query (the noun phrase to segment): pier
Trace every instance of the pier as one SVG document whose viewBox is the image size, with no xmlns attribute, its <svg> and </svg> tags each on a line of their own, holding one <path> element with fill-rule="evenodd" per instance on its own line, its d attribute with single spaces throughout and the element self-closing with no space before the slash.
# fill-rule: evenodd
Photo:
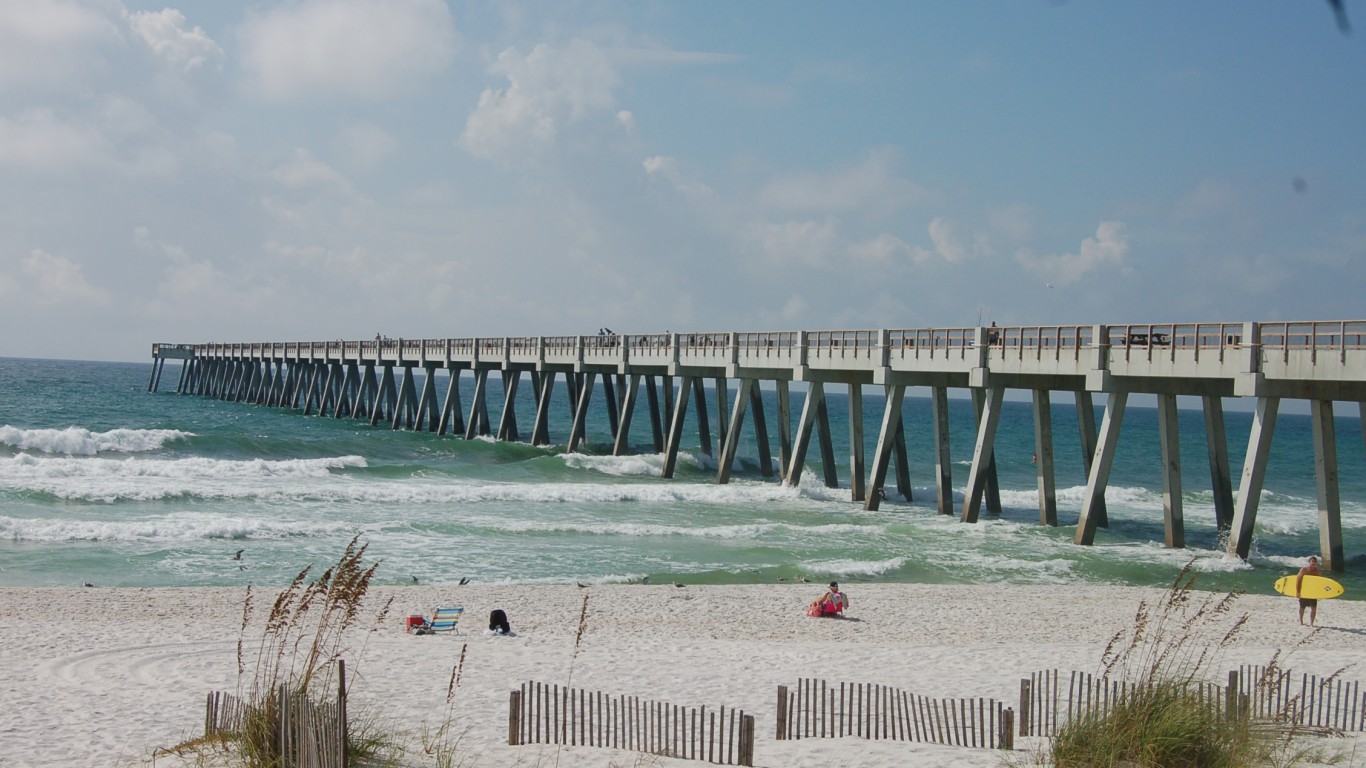
<svg viewBox="0 0 1366 768">
<path fill-rule="evenodd" d="M 1315 453 L 1321 554 L 1326 569 L 1340 572 L 1346 564 L 1342 546 L 1334 403 L 1357 403 L 1366 439 L 1366 321 L 1317 321 L 938 328 L 835 331 L 667 333 L 663 334 L 306 342 L 154 344 L 149 391 L 158 391 L 166 360 L 181 360 L 176 392 L 367 421 L 373 426 L 514 441 L 523 440 L 515 399 L 525 372 L 535 395 L 529 442 L 550 445 L 551 395 L 557 380 L 563 380 L 570 405 L 566 450 L 579 448 L 595 389 L 601 388 L 616 456 L 628 452 L 627 438 L 643 390 L 654 450 L 664 455 L 663 477 L 672 477 L 690 411 L 703 454 L 716 455 L 718 483 L 730 481 L 743 424 L 750 418 L 762 475 L 796 485 L 814 437 L 826 486 L 837 485 L 836 457 L 825 391 L 827 385 L 848 386 L 850 499 L 876 511 L 890 471 L 903 498 L 911 495 L 902 408 L 907 387 L 929 388 L 938 512 L 975 523 L 981 512 L 1000 513 L 993 445 L 1006 389 L 1028 391 L 1032 400 L 1040 524 L 1056 525 L 1051 393 L 1069 392 L 1076 405 L 1087 483 L 1073 541 L 1088 546 L 1106 522 L 1105 490 L 1130 395 L 1157 397 L 1166 546 L 1185 546 L 1176 397 L 1193 395 L 1202 401 L 1216 524 L 1228 532 L 1228 552 L 1247 558 L 1281 400 L 1309 400 Z M 954 511 L 947 408 L 949 388 L 969 390 L 977 416 L 976 435 L 962 509 Z M 1224 421 L 1223 398 L 1252 398 L 1253 419 L 1235 500 Z M 864 455 L 864 386 L 882 386 L 886 396 L 874 452 Z M 777 468 L 762 400 L 767 392 L 776 398 Z M 801 412 L 793 422 L 789 394 L 793 381 L 806 387 Z M 495 372 L 502 384 L 503 404 L 490 410 L 488 377 Z M 716 451 L 705 384 L 714 382 Z M 462 401 L 461 380 L 474 379 L 468 411 Z M 1096 425 L 1094 401 L 1104 397 L 1103 417 Z M 447 373 L 444 393 L 436 372 Z"/>
</svg>

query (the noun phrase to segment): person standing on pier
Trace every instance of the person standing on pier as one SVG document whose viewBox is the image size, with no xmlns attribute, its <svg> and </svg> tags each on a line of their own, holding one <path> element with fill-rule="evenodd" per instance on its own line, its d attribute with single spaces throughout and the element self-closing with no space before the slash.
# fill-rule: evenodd
<svg viewBox="0 0 1366 768">
<path fill-rule="evenodd" d="M 1303 595 L 1303 577 L 1307 575 L 1314 576 L 1320 575 L 1317 556 L 1309 556 L 1307 565 L 1299 570 L 1296 582 L 1296 595 Z M 1300 596 L 1299 601 L 1299 624 L 1304 625 L 1304 613 L 1307 606 L 1310 615 L 1309 626 L 1314 626 L 1316 618 L 1317 599 L 1310 599 Z"/>
</svg>

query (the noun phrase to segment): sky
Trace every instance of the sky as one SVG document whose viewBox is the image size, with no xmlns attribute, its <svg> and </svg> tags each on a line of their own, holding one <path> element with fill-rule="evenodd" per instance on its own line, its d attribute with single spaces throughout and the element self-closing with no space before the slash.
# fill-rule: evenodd
<svg viewBox="0 0 1366 768">
<path fill-rule="evenodd" d="M 151 343 L 596 334 L 603 326 L 623 333 L 1366 319 L 1366 2 L 1345 1 L 1346 32 L 1328 0 L 1020 0 L 1008 3 L 760 1 L 446 2 L 439 0 L 298 0 L 250 3 L 193 0 L 0 0 L 0 356 L 149 361 Z"/>
</svg>

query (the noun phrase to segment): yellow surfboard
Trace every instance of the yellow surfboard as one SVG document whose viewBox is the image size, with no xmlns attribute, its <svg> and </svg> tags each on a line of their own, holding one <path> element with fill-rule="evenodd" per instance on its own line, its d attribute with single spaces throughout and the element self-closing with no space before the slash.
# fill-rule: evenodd
<svg viewBox="0 0 1366 768">
<path fill-rule="evenodd" d="M 1337 597 L 1344 593 L 1344 589 L 1341 584 L 1332 579 L 1323 576 L 1305 575 L 1303 579 L 1303 596 L 1297 593 L 1298 574 L 1280 577 L 1275 583 L 1275 588 L 1279 593 L 1293 597 L 1302 597 L 1310 599 L 1329 599 Z"/>
</svg>

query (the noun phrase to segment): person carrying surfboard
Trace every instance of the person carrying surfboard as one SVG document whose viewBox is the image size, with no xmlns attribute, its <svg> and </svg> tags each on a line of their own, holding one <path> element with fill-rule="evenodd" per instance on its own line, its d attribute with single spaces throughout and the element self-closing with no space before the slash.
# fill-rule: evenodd
<svg viewBox="0 0 1366 768">
<path fill-rule="evenodd" d="M 1297 595 L 1303 595 L 1303 576 L 1321 576 L 1317 556 L 1309 556 L 1308 564 L 1299 570 L 1296 581 L 1296 591 Z M 1310 616 L 1309 625 L 1314 626 L 1316 618 L 1317 599 L 1306 598 L 1301 596 L 1299 600 L 1299 624 L 1304 625 L 1304 612 L 1308 607 Z"/>
</svg>

